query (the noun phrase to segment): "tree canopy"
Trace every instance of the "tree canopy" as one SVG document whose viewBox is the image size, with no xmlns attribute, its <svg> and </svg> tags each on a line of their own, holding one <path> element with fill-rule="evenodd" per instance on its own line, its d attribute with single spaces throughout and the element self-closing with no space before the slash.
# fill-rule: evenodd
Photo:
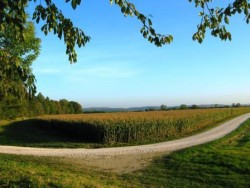
<svg viewBox="0 0 250 188">
<path fill-rule="evenodd" d="M 35 36 L 35 30 L 33 22 L 25 22 L 22 26 L 22 34 L 23 38 L 21 38 L 15 33 L 17 32 L 15 23 L 2 23 L 0 33 L 0 99 L 2 100 L 7 94 L 10 95 L 11 94 L 20 98 L 29 97 L 33 96 L 36 91 L 35 80 L 35 76 L 33 75 L 31 65 L 37 57 L 39 53 L 40 47 L 40 39 Z"/>
<path fill-rule="evenodd" d="M 3 23 L 12 24 L 16 26 L 16 34 L 20 34 L 22 36 L 25 20 L 25 8 L 28 2 L 32 1 L 37 3 L 36 7 L 32 16 L 32 19 L 37 23 L 43 22 L 41 29 L 46 36 L 49 32 L 53 32 L 59 38 L 64 40 L 66 47 L 66 54 L 68 54 L 69 60 L 71 62 L 77 62 L 77 55 L 75 49 L 76 45 L 80 47 L 85 46 L 90 40 L 90 36 L 86 35 L 82 29 L 75 27 L 70 18 L 66 18 L 61 10 L 57 7 L 58 1 L 48 0 L 43 0 L 43 5 L 41 1 L 33 0 L 22 0 L 18 1 L 12 0 L 1 0 L 0 5 L 0 19 L 1 31 L 5 27 Z M 199 14 L 201 20 L 197 27 L 197 32 L 194 33 L 193 40 L 198 41 L 200 44 L 204 39 L 207 30 L 210 30 L 212 36 L 218 37 L 222 40 L 231 40 L 231 35 L 226 26 L 230 23 L 230 17 L 236 14 L 244 14 L 246 23 L 249 23 L 250 17 L 249 11 L 250 7 L 249 0 L 234 0 L 221 7 L 215 7 L 213 4 L 213 0 L 188 0 L 201 10 Z M 164 35 L 160 34 L 154 29 L 152 20 L 137 10 L 137 8 L 133 3 L 128 0 L 109 0 L 111 4 L 114 4 L 121 9 L 121 13 L 125 16 L 133 16 L 141 22 L 142 26 L 140 31 L 144 38 L 157 46 L 161 46 L 166 44 L 170 44 L 173 40 L 173 35 Z M 74 9 L 81 5 L 81 0 L 65 0 L 64 2 L 69 4 Z"/>
</svg>

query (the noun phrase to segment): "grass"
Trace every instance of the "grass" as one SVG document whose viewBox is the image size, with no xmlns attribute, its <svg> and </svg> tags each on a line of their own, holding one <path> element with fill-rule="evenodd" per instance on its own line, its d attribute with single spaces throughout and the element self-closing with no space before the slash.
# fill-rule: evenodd
<svg viewBox="0 0 250 188">
<path fill-rule="evenodd" d="M 0 155 L 0 187 L 109 187 L 113 183 L 117 186 L 121 186 L 123 181 L 116 176 L 108 173 L 95 172 L 94 170 L 83 169 L 76 166 L 69 165 L 62 162 L 57 162 L 61 160 L 53 158 L 30 157 L 9 155 Z M 130 183 L 125 181 L 128 185 Z"/>
<path fill-rule="evenodd" d="M 56 158 L 49 158 L 21 156 L 8 155 L 0 154 L 0 187 L 232 187 L 243 188 L 250 187 L 250 119 L 238 129 L 229 135 L 223 138 L 213 142 L 199 146 L 194 147 L 157 158 L 149 166 L 144 169 L 136 171 L 132 173 L 120 175 L 120 174 L 105 172 L 95 169 L 90 169 L 86 167 L 66 163 Z"/>
</svg>

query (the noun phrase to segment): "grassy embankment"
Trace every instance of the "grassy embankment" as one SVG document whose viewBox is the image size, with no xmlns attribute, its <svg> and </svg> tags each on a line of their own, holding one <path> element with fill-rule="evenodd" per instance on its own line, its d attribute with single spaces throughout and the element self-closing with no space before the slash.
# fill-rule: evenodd
<svg viewBox="0 0 250 188">
<path fill-rule="evenodd" d="M 176 139 L 182 137 L 188 136 L 205 130 L 215 126 L 222 122 L 239 115 L 250 112 L 250 108 L 226 108 L 224 109 L 183 110 L 168 111 L 146 112 L 120 113 L 91 114 L 73 115 L 59 115 L 45 116 L 32 120 L 19 121 L 0 125 L 0 144 L 9 145 L 44 147 L 68 147 L 72 148 L 83 147 L 87 148 L 106 147 L 131 145 L 146 144 Z"/>
<path fill-rule="evenodd" d="M 0 187 L 232 187 L 243 188 L 250 187 L 250 119 L 240 127 L 240 128 L 229 135 L 223 138 L 211 143 L 198 146 L 187 149 L 157 158 L 147 168 L 135 172 L 121 175 L 115 173 L 103 172 L 93 169 L 86 168 L 82 166 L 65 163 L 55 158 L 48 158 L 21 156 L 7 155 L 0 154 Z"/>
</svg>

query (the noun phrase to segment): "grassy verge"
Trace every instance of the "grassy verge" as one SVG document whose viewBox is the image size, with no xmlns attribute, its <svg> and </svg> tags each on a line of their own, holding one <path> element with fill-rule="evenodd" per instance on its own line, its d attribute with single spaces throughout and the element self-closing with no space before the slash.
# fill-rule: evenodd
<svg viewBox="0 0 250 188">
<path fill-rule="evenodd" d="M 162 156 L 155 160 L 146 168 L 132 173 L 121 175 L 114 173 L 106 173 L 93 169 L 86 168 L 83 166 L 68 164 L 54 158 L 28 157 L 26 156 L 0 155 L 0 187 L 90 187 L 238 187 L 250 187 L 250 119 L 236 131 L 222 139 L 211 143 L 186 149 L 166 156 Z"/>
</svg>

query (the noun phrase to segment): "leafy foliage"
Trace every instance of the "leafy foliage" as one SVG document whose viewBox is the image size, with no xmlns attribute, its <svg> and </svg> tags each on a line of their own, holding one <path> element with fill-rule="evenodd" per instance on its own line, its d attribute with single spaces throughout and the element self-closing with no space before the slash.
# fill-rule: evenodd
<svg viewBox="0 0 250 188">
<path fill-rule="evenodd" d="M 117 5 L 121 8 L 121 12 L 125 15 L 124 16 L 133 16 L 137 17 L 142 24 L 143 25 L 140 31 L 144 38 L 148 39 L 149 42 L 154 43 L 157 47 L 161 47 L 162 45 L 169 44 L 173 41 L 173 37 L 174 36 L 170 35 L 167 36 L 156 33 L 155 29 L 153 28 L 153 24 L 150 18 L 147 17 L 143 14 L 139 12 L 136 8 L 134 4 L 126 0 L 110 0 L 111 5 L 113 3 Z"/>
<path fill-rule="evenodd" d="M 44 23 L 41 28 L 46 36 L 48 32 L 52 32 L 59 37 L 57 38 L 63 39 L 66 45 L 66 54 L 68 54 L 70 62 L 77 62 L 77 55 L 75 49 L 76 44 L 80 47 L 85 46 L 90 40 L 90 36 L 86 35 L 82 29 L 75 27 L 70 19 L 65 17 L 62 12 L 52 0 L 44 0 L 45 5 L 42 5 L 41 1 L 36 7 L 32 17 L 38 24 L 42 20 Z M 194 2 L 195 6 L 201 8 L 200 17 L 201 15 L 201 23 L 197 26 L 198 30 L 193 36 L 193 40 L 197 40 L 200 44 L 205 37 L 206 30 L 211 29 L 211 35 L 218 37 L 223 40 L 231 40 L 231 34 L 227 31 L 226 26 L 229 22 L 229 18 L 237 13 L 246 15 L 245 16 L 246 23 L 249 23 L 250 18 L 249 11 L 250 5 L 248 0 L 235 0 L 227 5 L 226 7 L 211 7 L 212 0 L 189 0 L 189 2 Z M 114 4 L 121 8 L 121 13 L 125 16 L 134 16 L 142 23 L 142 27 L 140 31 L 144 38 L 157 46 L 161 46 L 166 44 L 170 44 L 173 40 L 173 35 L 164 35 L 157 33 L 153 27 L 152 20 L 137 10 L 136 6 L 128 0 L 109 0 L 111 4 Z M 15 22 L 16 28 L 16 33 L 22 35 L 23 25 L 25 22 L 25 7 L 29 1 L 37 2 L 37 0 L 23 0 L 19 1 L 9 0 L 2 0 L 0 3 L 1 10 L 0 11 L 0 19 L 1 31 L 4 27 L 1 23 L 14 24 Z M 69 3 L 74 10 L 81 4 L 81 0 L 65 0 L 65 3 Z"/>
<path fill-rule="evenodd" d="M 35 30 L 34 25 L 30 22 L 28 22 L 23 25 L 22 39 L 16 35 L 16 26 L 13 24 L 9 24 L 5 23 L 0 26 L 4 27 L 0 30 L 0 98 L 1 100 L 9 94 L 15 95 L 22 99 L 29 95 L 29 97 L 33 96 L 36 91 L 35 80 L 35 76 L 33 75 L 31 65 L 37 57 L 39 53 L 40 45 L 40 39 L 35 36 Z"/>
<path fill-rule="evenodd" d="M 66 54 L 68 54 L 70 63 L 71 62 L 76 62 L 77 60 L 77 55 L 75 49 L 75 44 L 79 47 L 85 46 L 85 45 L 90 39 L 90 37 L 86 35 L 85 34 L 82 30 L 76 27 L 74 27 L 72 21 L 69 19 L 65 18 L 63 14 L 51 0 L 46 0 L 46 6 L 42 6 L 41 4 L 36 6 L 35 12 L 33 14 L 33 20 L 35 20 L 37 24 L 38 23 L 42 20 L 46 23 L 41 27 L 41 29 L 46 36 L 48 32 L 52 32 L 57 35 L 61 40 L 62 36 L 66 45 Z M 71 0 L 71 4 L 74 9 L 76 8 L 77 4 L 80 4 L 80 0 Z M 67 3 L 70 0 L 66 0 Z"/>
<path fill-rule="evenodd" d="M 58 9 L 56 5 L 50 0 L 44 0 L 45 6 L 41 4 L 37 5 L 33 14 L 33 18 L 38 24 L 42 20 L 45 22 L 41 28 L 45 35 L 49 32 L 53 32 L 61 39 L 63 35 L 66 46 L 66 53 L 68 54 L 70 62 L 76 62 L 77 56 L 75 50 L 75 46 L 76 44 L 80 47 L 85 45 L 90 39 L 90 37 L 85 35 L 85 34 L 80 28 L 74 27 L 72 21 L 69 19 L 64 17 L 62 11 Z M 9 25 L 7 24 L 15 25 L 15 32 L 16 38 L 20 38 L 23 39 L 24 24 L 26 23 L 26 18 L 25 9 L 29 1 L 33 1 L 35 2 L 38 0 L 23 0 L 19 1 L 11 0 L 2 0 L 0 3 L 1 10 L 0 11 L 0 19 L 1 31 L 5 29 L 5 24 Z M 80 0 L 72 0 L 71 3 L 72 7 L 75 8 L 77 4 L 80 4 Z M 70 0 L 66 0 L 67 3 Z"/>
<path fill-rule="evenodd" d="M 244 16 L 247 24 L 249 23 L 250 17 L 249 11 L 250 7 L 249 0 L 236 0 L 232 3 L 229 4 L 225 7 L 211 7 L 210 5 L 212 4 L 212 0 L 189 0 L 189 2 L 194 2 L 196 7 L 200 7 L 201 8 L 201 12 L 199 14 L 201 18 L 201 23 L 197 26 L 198 30 L 197 31 L 193 36 L 193 40 L 197 40 L 200 44 L 204 40 L 207 29 L 211 29 L 211 35 L 215 37 L 218 37 L 222 40 L 231 40 L 232 38 L 231 33 L 227 31 L 226 26 L 227 25 L 228 25 L 230 21 L 230 17 L 236 14 L 236 13 L 245 15 Z"/>
</svg>

